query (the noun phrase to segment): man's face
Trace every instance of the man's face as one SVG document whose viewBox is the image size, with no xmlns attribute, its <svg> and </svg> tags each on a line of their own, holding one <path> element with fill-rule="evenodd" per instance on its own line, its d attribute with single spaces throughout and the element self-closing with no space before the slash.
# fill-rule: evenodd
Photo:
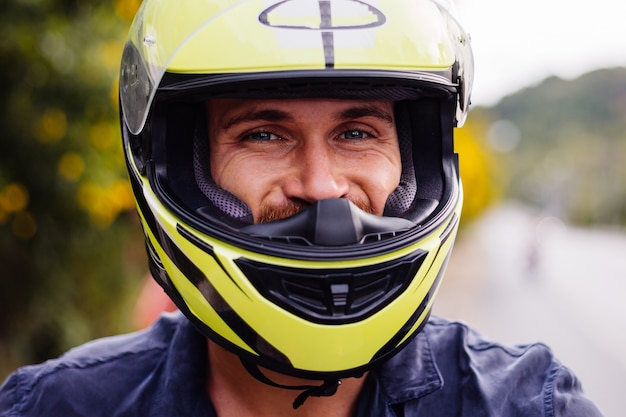
<svg viewBox="0 0 626 417">
<path fill-rule="evenodd" d="M 214 99 L 207 102 L 211 173 L 217 185 L 230 192 L 249 206 L 256 223 L 279 219 L 296 213 L 315 201 L 331 198 L 347 198 L 363 209 L 375 214 L 382 215 L 387 198 L 398 185 L 401 172 L 401 163 L 392 102 L 318 99 L 270 100 Z"/>
</svg>

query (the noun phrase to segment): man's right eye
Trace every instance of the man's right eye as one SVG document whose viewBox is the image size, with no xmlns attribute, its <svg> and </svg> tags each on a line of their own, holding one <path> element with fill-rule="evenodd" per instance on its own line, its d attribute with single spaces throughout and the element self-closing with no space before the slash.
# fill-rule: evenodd
<svg viewBox="0 0 626 417">
<path fill-rule="evenodd" d="M 243 137 L 247 140 L 258 141 L 271 141 L 280 139 L 281 138 L 272 133 L 265 131 L 258 131 L 260 132 L 255 132 L 249 133 Z"/>
</svg>

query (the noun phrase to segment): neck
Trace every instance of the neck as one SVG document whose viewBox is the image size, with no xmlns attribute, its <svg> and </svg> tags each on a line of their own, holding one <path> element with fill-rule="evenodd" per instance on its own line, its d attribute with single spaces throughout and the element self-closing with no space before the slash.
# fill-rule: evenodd
<svg viewBox="0 0 626 417">
<path fill-rule="evenodd" d="M 334 395 L 327 397 L 309 397 L 302 406 L 294 410 L 293 405 L 294 400 L 301 392 L 268 385 L 256 379 L 246 370 L 237 356 L 209 341 L 208 354 L 207 390 L 219 417 L 226 416 L 255 417 L 264 416 L 299 417 L 318 416 L 322 415 L 326 417 L 349 417 L 354 415 L 357 399 L 366 377 L 343 379 L 340 387 Z M 263 373 L 271 380 L 279 384 L 288 386 L 321 385 L 323 381 L 306 380 L 285 375 L 262 368 Z"/>
</svg>

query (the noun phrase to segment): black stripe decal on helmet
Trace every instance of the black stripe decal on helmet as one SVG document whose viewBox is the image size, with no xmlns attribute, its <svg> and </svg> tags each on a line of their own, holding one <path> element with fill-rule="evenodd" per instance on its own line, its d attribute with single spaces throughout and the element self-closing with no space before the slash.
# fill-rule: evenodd
<svg viewBox="0 0 626 417">
<path fill-rule="evenodd" d="M 179 234 L 200 249 L 211 256 L 219 266 L 220 268 L 237 287 L 241 290 L 238 284 L 232 277 L 228 272 L 220 260 L 215 254 L 212 246 L 207 243 L 202 241 L 186 229 L 179 224 L 177 224 L 177 230 Z M 203 273 L 202 275 L 204 281 L 206 278 Z"/>
<path fill-rule="evenodd" d="M 448 224 L 440 236 L 441 245 L 443 245 L 447 240 L 449 238 L 453 235 L 453 231 L 459 220 L 459 216 L 455 213 L 453 213 L 452 217 Z"/>
<path fill-rule="evenodd" d="M 152 212 L 145 198 L 143 191 L 143 186 L 138 174 L 132 166 L 127 162 L 130 182 L 134 197 L 138 207 L 138 210 L 143 217 L 147 226 L 153 234 L 158 238 L 156 221 Z"/>
<path fill-rule="evenodd" d="M 323 30 L 332 28 L 331 6 L 329 0 L 319 0 L 319 6 L 321 19 L 321 23 L 320 25 L 324 52 L 325 62 L 325 67 L 331 70 L 334 66 L 334 33 L 330 30 Z"/>
<path fill-rule="evenodd" d="M 352 0 L 348 5 L 353 8 L 352 14 L 363 19 L 360 23 L 343 25 L 341 23 L 333 24 L 332 13 L 331 0 L 318 0 L 319 16 L 319 25 L 313 25 L 303 24 L 296 19 L 291 20 L 282 15 L 283 19 L 274 19 L 273 14 L 280 14 L 281 9 L 292 7 L 295 0 L 283 0 L 269 7 L 261 12 L 258 19 L 263 24 L 275 28 L 284 28 L 300 30 L 312 30 L 321 32 L 325 63 L 325 66 L 328 70 L 334 68 L 335 62 L 335 39 L 334 32 L 337 30 L 367 28 L 379 26 L 386 22 L 386 18 L 381 11 L 363 1 L 357 0 Z"/>
<path fill-rule="evenodd" d="M 209 304 L 226 324 L 249 346 L 262 355 L 277 361 L 286 365 L 290 365 L 287 357 L 265 340 L 244 321 L 230 306 L 215 288 L 206 276 L 178 247 L 169 237 L 161 227 L 157 225 L 158 232 L 164 249 L 171 259 L 184 275 L 202 294 Z M 223 337 L 212 330 L 207 324 L 190 312 L 189 308 L 176 288 L 171 283 L 167 289 L 169 295 L 185 315 L 193 321 L 206 336 L 230 349 L 233 345 L 224 342 Z M 188 240 L 198 246 L 208 254 L 213 257 L 224 272 L 232 280 L 215 255 L 211 246 L 197 239 L 179 225 L 176 229 Z"/>
</svg>

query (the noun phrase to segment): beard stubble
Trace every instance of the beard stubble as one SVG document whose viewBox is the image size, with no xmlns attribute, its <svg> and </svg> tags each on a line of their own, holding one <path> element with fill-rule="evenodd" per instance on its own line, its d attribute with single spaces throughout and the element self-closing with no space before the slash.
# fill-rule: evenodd
<svg viewBox="0 0 626 417">
<path fill-rule="evenodd" d="M 283 219 L 294 215 L 306 209 L 310 204 L 300 200 L 289 199 L 277 204 L 266 203 L 261 205 L 259 212 L 258 218 L 255 218 L 255 223 L 264 223 Z M 373 210 L 370 203 L 364 199 L 351 196 L 345 197 L 362 210 L 373 215 Z"/>
</svg>

